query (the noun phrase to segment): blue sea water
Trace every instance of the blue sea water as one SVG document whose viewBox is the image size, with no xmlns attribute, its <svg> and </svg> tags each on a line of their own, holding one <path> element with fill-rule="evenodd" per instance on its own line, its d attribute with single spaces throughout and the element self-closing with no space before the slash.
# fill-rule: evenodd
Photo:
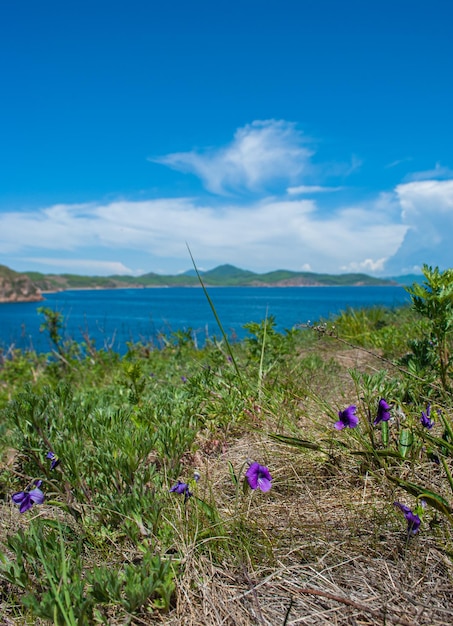
<svg viewBox="0 0 453 626">
<path fill-rule="evenodd" d="M 45 301 L 37 303 L 20 303 L 0 304 L 0 347 L 7 348 L 12 345 L 18 348 L 47 352 L 50 347 L 48 337 L 38 329 L 44 318 L 36 312 L 41 305 L 60 312 L 64 317 L 64 335 L 82 342 L 85 331 L 95 341 L 98 348 L 111 347 L 121 353 L 125 353 L 127 341 L 156 341 L 160 333 L 168 335 L 174 331 L 192 329 L 200 346 L 208 336 L 222 336 L 202 288 L 151 288 L 146 289 L 89 290 L 75 290 L 46 294 Z M 329 318 L 347 309 L 380 306 L 394 307 L 409 302 L 409 296 L 402 286 L 382 286 L 378 287 L 325 287 L 251 288 L 244 287 L 210 288 L 209 293 L 224 328 L 228 336 L 242 338 L 247 334 L 242 325 L 252 321 L 260 322 L 270 315 L 275 316 L 278 330 L 289 329 L 297 325 Z"/>
</svg>

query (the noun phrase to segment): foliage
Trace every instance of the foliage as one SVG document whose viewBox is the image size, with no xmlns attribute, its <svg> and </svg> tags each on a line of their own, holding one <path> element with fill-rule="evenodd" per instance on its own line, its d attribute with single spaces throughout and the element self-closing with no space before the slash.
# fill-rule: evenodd
<svg viewBox="0 0 453 626">
<path fill-rule="evenodd" d="M 424 345 L 425 358 L 430 359 L 430 351 L 434 354 L 441 382 L 444 389 L 450 389 L 451 345 L 450 337 L 453 330 L 453 269 L 448 269 L 441 273 L 438 267 L 433 268 L 424 264 L 423 271 L 425 278 L 423 284 L 415 283 L 407 289 L 411 297 L 414 309 L 427 320 L 429 331 L 429 342 Z"/>
</svg>

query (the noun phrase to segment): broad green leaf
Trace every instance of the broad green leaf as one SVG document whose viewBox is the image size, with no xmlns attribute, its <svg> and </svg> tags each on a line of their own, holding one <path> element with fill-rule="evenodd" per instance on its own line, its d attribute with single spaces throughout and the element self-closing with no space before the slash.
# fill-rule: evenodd
<svg viewBox="0 0 453 626">
<path fill-rule="evenodd" d="M 405 458 L 411 447 L 413 443 L 414 439 L 412 431 L 408 429 L 402 429 L 400 433 L 399 443 L 398 447 L 402 457 Z"/>
</svg>

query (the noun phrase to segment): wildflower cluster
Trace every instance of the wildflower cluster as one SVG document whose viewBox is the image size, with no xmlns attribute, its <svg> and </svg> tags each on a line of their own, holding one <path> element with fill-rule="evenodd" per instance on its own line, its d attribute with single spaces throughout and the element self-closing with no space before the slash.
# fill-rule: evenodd
<svg viewBox="0 0 453 626">
<path fill-rule="evenodd" d="M 408 532 L 410 536 L 417 534 L 421 525 L 423 510 L 426 503 L 422 498 L 424 494 L 429 494 L 429 490 L 406 483 L 393 475 L 389 477 L 393 482 L 420 498 L 421 503 L 413 511 L 405 504 L 398 502 L 393 503 L 404 515 L 408 525 Z M 341 430 L 347 428 L 353 429 L 359 427 L 359 418 L 356 413 L 357 409 L 356 405 L 351 405 L 338 412 L 339 419 L 334 424 L 335 430 Z M 404 460 L 414 444 L 415 439 L 414 431 L 404 425 L 394 437 L 398 444 L 398 456 Z M 370 416 L 370 423 L 374 426 L 383 425 L 390 421 L 392 408 L 385 398 L 381 397 L 378 402 L 377 408 L 374 419 Z M 431 414 L 432 408 L 430 402 L 425 409 L 421 411 L 420 424 L 423 429 L 431 430 L 435 424 Z M 447 502 L 437 494 L 431 494 L 431 502 L 440 510 L 450 512 L 450 508 Z M 439 455 L 434 453 L 432 449 L 427 449 L 428 459 L 440 465 Z M 390 449 L 381 450 L 381 458 L 385 459 L 387 455 L 395 457 L 395 453 Z M 389 441 L 388 430 L 382 430 L 382 443 L 387 446 Z M 383 460 L 381 467 L 385 469 L 388 476 L 388 467 Z M 448 442 L 450 438 L 448 431 L 444 436 L 444 440 Z M 370 434 L 371 442 L 374 448 L 374 438 Z M 425 450 L 419 442 L 419 449 Z M 423 435 L 419 433 L 422 439 Z"/>
</svg>

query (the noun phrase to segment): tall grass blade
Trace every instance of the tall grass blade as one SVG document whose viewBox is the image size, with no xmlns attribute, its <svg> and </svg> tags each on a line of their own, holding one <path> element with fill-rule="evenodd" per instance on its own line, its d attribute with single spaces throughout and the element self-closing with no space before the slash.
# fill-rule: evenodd
<svg viewBox="0 0 453 626">
<path fill-rule="evenodd" d="M 225 331 L 212 301 L 200 275 L 194 259 L 189 246 L 186 244 L 198 279 L 218 325 L 225 343 L 228 352 L 231 359 L 237 375 L 242 387 L 243 387 L 243 380 L 238 366 L 236 361 Z"/>
<path fill-rule="evenodd" d="M 267 310 L 266 311 L 266 315 L 264 325 L 264 329 L 261 350 L 259 367 L 258 376 L 258 399 L 261 400 L 262 394 L 262 389 L 263 369 L 265 349 L 267 333 L 267 325 L 268 321 Z"/>
</svg>

